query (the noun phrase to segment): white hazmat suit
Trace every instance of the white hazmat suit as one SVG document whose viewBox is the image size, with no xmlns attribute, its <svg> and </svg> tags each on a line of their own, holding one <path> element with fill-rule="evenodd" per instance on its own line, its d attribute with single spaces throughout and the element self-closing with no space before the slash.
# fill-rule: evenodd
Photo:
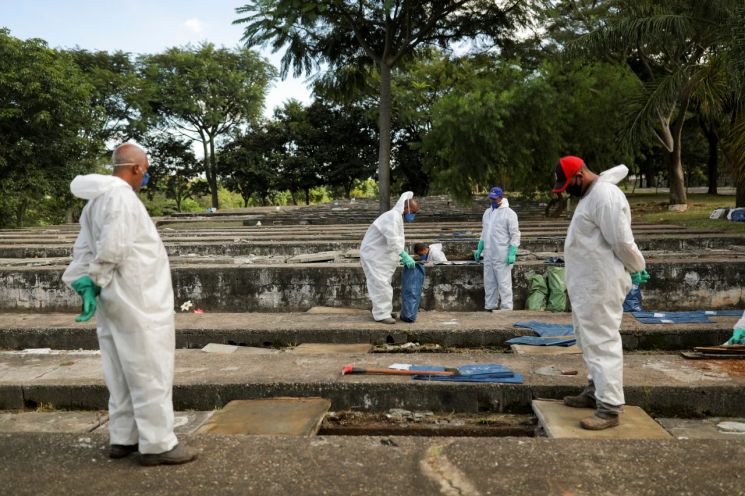
<svg viewBox="0 0 745 496">
<path fill-rule="evenodd" d="M 575 335 L 587 366 L 590 384 L 583 394 L 594 395 L 599 412 L 617 413 L 624 403 L 623 382 L 623 361 L 621 337 L 619 332 L 623 314 L 622 304 L 632 284 L 629 273 L 641 271 L 645 268 L 645 261 L 633 238 L 629 205 L 624 193 L 615 185 L 628 174 L 628 169 L 622 164 L 603 173 L 588 188 L 578 204 L 571 221 L 565 242 L 564 250 L 567 289 L 572 306 L 572 316 Z"/>
<path fill-rule="evenodd" d="M 498 296 L 500 300 L 500 309 L 507 310 L 513 310 L 512 273 L 512 265 L 506 262 L 510 245 L 519 247 L 521 234 L 519 230 L 518 218 L 516 214 L 510 207 L 507 199 L 503 198 L 499 208 L 488 207 L 483 215 L 482 222 L 483 226 L 480 238 L 484 243 L 483 254 L 483 274 L 485 294 L 485 310 L 496 309 Z"/>
<path fill-rule="evenodd" d="M 360 259 L 366 278 L 369 296 L 372 302 L 372 310 L 373 318 L 378 321 L 391 317 L 392 308 L 393 290 L 391 283 L 395 271 L 399 264 L 399 254 L 405 249 L 405 240 L 403 220 L 403 214 L 406 200 L 413 198 L 413 192 L 408 191 L 402 194 L 395 206 L 390 210 L 380 215 L 368 229 L 363 239 L 360 249 Z"/>
<path fill-rule="evenodd" d="M 431 265 L 440 263 L 444 263 L 448 261 L 443 251 L 442 244 L 440 243 L 435 243 L 428 246 L 429 250 L 426 262 L 426 265 Z"/>
<path fill-rule="evenodd" d="M 118 177 L 93 174 L 76 177 L 70 185 L 74 196 L 88 200 L 80 220 L 81 229 L 74 246 L 73 261 L 63 275 L 64 282 L 69 285 L 86 274 L 101 288 L 96 312 L 97 330 L 105 381 L 109 391 L 109 428 L 111 444 L 128 445 L 139 444 L 139 452 L 143 454 L 163 453 L 176 447 L 177 439 L 173 432 L 172 388 L 174 369 L 175 338 L 174 327 L 174 301 L 168 257 L 158 233 L 145 208 L 129 184 Z"/>
</svg>

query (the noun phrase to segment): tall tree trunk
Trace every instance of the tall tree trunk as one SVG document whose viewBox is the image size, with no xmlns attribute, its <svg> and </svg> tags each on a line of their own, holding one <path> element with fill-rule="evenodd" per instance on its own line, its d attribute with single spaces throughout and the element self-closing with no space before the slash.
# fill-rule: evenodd
<svg viewBox="0 0 745 496">
<path fill-rule="evenodd" d="M 737 179 L 736 184 L 736 207 L 741 208 L 745 208 L 745 174 L 741 174 Z"/>
<path fill-rule="evenodd" d="M 308 188 L 305 188 L 305 199 L 306 205 L 309 205 L 310 203 L 310 193 Z"/>
<path fill-rule="evenodd" d="M 686 116 L 687 108 L 689 103 L 688 98 L 684 98 L 680 103 L 678 113 L 671 130 L 673 141 L 672 151 L 670 155 L 669 171 L 668 176 L 669 180 L 670 200 L 670 205 L 682 205 L 687 204 L 687 195 L 685 185 L 685 178 L 682 160 L 682 131 Z"/>
<path fill-rule="evenodd" d="M 713 125 L 709 128 L 702 118 L 699 118 L 699 124 L 708 142 L 707 178 L 708 184 L 708 194 L 713 195 L 718 195 L 718 159 L 719 137 Z"/>
<path fill-rule="evenodd" d="M 219 204 L 218 194 L 217 175 L 217 166 L 214 147 L 214 137 L 210 136 L 209 143 L 210 163 L 208 177 L 209 175 L 210 186 L 212 197 L 212 207 L 218 210 Z"/>
<path fill-rule="evenodd" d="M 379 209 L 380 213 L 390 210 L 390 163 L 391 141 L 392 101 L 391 83 L 392 79 L 391 68 L 384 59 L 380 64 L 380 73 L 381 77 L 380 88 L 379 119 L 379 169 L 378 173 L 379 185 Z"/>
</svg>

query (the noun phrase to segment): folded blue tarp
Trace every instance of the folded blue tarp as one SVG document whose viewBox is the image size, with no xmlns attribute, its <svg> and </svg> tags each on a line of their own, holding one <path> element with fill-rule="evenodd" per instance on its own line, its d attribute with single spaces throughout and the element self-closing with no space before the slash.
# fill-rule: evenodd
<svg viewBox="0 0 745 496">
<path fill-rule="evenodd" d="M 570 346 L 576 344 L 576 339 L 572 337 L 568 338 L 558 337 L 553 337 L 545 338 L 533 336 L 522 336 L 520 337 L 512 338 L 506 341 L 506 344 L 515 344 L 539 346 Z"/>
<path fill-rule="evenodd" d="M 431 380 L 457 382 L 482 382 L 522 384 L 524 379 L 522 375 L 514 373 L 511 369 L 499 364 L 472 364 L 454 367 L 459 371 L 460 375 L 452 376 L 444 376 L 422 375 L 412 376 L 416 380 Z M 410 370 L 415 371 L 419 370 L 424 371 L 443 371 L 447 368 L 443 366 L 425 365 L 413 365 Z"/>
<path fill-rule="evenodd" d="M 570 324 L 560 324 L 548 323 L 537 321 L 527 321 L 523 322 L 517 322 L 512 325 L 515 327 L 528 328 L 532 330 L 542 337 L 570 336 L 573 335 L 573 326 Z"/>
<path fill-rule="evenodd" d="M 739 310 L 715 310 L 707 311 L 702 310 L 698 311 L 664 312 L 633 312 L 634 317 L 640 322 L 645 324 L 686 323 L 712 323 L 709 316 L 740 316 L 743 312 Z"/>
</svg>

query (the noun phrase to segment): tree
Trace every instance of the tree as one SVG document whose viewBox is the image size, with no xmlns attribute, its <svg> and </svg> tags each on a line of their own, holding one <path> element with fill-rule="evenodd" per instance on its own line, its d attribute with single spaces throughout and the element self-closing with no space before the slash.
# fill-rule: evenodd
<svg viewBox="0 0 745 496">
<path fill-rule="evenodd" d="M 171 48 L 164 53 L 143 57 L 143 75 L 154 84 L 156 91 L 150 102 L 154 111 L 160 119 L 163 128 L 180 133 L 189 139 L 201 143 L 204 156 L 204 170 L 212 198 L 212 207 L 218 208 L 218 158 L 216 154 L 220 141 L 231 133 L 256 121 L 260 114 L 269 82 L 274 78 L 275 70 L 270 64 L 251 50 L 218 48 L 208 42 L 195 47 Z"/>
<path fill-rule="evenodd" d="M 632 69 L 644 86 L 627 130 L 629 141 L 638 142 L 646 136 L 653 136 L 666 151 L 671 205 L 686 204 L 685 174 L 682 159 L 682 131 L 697 92 L 706 90 L 710 81 L 708 62 L 729 45 L 733 33 L 729 30 L 739 0 L 672 0 L 664 2 L 645 0 L 634 2 L 611 2 L 616 11 L 607 19 L 607 24 L 578 39 L 577 44 L 591 53 L 606 57 L 610 54 L 623 61 Z"/>
<path fill-rule="evenodd" d="M 92 88 L 68 54 L 50 48 L 40 39 L 19 40 L 11 36 L 8 30 L 0 28 L 0 143 L 0 225 L 6 225 L 12 220 L 16 227 L 21 227 L 30 208 L 48 198 L 64 197 L 70 204 L 69 182 L 75 175 L 93 166 L 94 156 L 91 144 L 85 137 L 92 125 L 89 113 L 85 111 L 89 102 Z"/>
<path fill-rule="evenodd" d="M 235 138 L 224 147 L 220 165 L 222 174 L 225 179 L 225 185 L 229 190 L 239 193 L 243 199 L 246 208 L 252 196 L 257 196 L 263 206 L 267 205 L 270 192 L 275 189 L 279 181 L 278 172 L 271 162 L 271 157 L 274 152 L 265 127 L 254 127 L 246 133 Z"/>
<path fill-rule="evenodd" d="M 165 191 L 166 197 L 174 200 L 177 211 L 181 211 L 183 201 L 193 196 L 192 182 L 202 170 L 199 162 L 196 158 L 190 142 L 166 132 L 156 131 L 145 136 L 142 142 L 150 157 L 150 180 L 145 191 L 151 202 L 156 191 Z"/>
<path fill-rule="evenodd" d="M 327 66 L 329 71 L 345 71 L 351 68 L 359 68 L 363 73 L 370 64 L 374 64 L 380 76 L 378 126 L 379 132 L 378 172 L 380 195 L 380 211 L 390 209 L 390 174 L 391 128 L 393 105 L 391 88 L 392 80 L 392 69 L 412 54 L 417 47 L 428 45 L 447 46 L 454 42 L 483 35 L 491 38 L 500 44 L 508 40 L 517 24 L 522 21 L 525 2 L 515 0 L 503 6 L 493 0 L 371 0 L 367 1 L 335 0 L 255 0 L 237 9 L 237 14 L 246 14 L 233 22 L 246 25 L 243 38 L 247 46 L 271 44 L 275 51 L 286 47 L 281 69 L 284 77 L 291 66 L 295 75 L 312 72 L 318 66 Z"/>
</svg>

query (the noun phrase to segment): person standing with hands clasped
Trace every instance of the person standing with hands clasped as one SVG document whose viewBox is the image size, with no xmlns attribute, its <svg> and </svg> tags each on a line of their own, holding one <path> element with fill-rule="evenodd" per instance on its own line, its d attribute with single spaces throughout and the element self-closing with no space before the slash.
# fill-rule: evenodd
<svg viewBox="0 0 745 496">
<path fill-rule="evenodd" d="M 144 151 L 137 145 L 128 143 L 118 146 L 112 155 L 113 175 L 93 174 L 75 177 L 70 187 L 73 194 L 88 201 L 82 212 L 80 223 L 81 228 L 73 249 L 73 261 L 63 274 L 63 280 L 83 298 L 83 313 L 75 320 L 86 321 L 95 315 L 105 382 L 110 394 L 108 406 L 109 416 L 110 458 L 122 458 L 139 451 L 141 465 L 182 464 L 196 459 L 198 452 L 179 444 L 174 432 L 174 417 L 172 401 L 175 349 L 174 316 L 174 301 L 168 257 L 157 230 L 136 193 L 148 182 L 149 161 Z"/>
<path fill-rule="evenodd" d="M 623 380 L 623 356 L 620 329 L 623 313 L 623 302 L 632 284 L 643 284 L 650 278 L 645 269 L 645 260 L 636 244 L 632 233 L 630 208 L 626 197 L 616 184 L 626 177 L 628 170 L 624 165 L 615 166 L 599 175 L 592 173 L 580 157 L 567 156 L 561 158 L 555 169 L 555 183 L 552 192 L 566 192 L 579 200 L 567 233 L 564 249 L 567 291 L 571 301 L 574 332 L 588 369 L 588 385 L 579 395 L 565 397 L 564 402 L 567 406 L 579 408 L 596 408 L 595 414 L 582 420 L 581 427 L 591 430 L 601 430 L 619 425 L 619 415 L 624 403 Z"/>
<path fill-rule="evenodd" d="M 482 218 L 482 231 L 474 258 L 478 263 L 483 252 L 484 257 L 483 268 L 483 275 L 485 295 L 485 311 L 492 312 L 497 306 L 498 297 L 501 310 L 513 310 L 512 267 L 515 262 L 521 236 L 517 215 L 509 206 L 508 200 L 504 198 L 502 189 L 498 187 L 493 187 L 488 195 L 491 205 L 485 211 Z"/>
</svg>

